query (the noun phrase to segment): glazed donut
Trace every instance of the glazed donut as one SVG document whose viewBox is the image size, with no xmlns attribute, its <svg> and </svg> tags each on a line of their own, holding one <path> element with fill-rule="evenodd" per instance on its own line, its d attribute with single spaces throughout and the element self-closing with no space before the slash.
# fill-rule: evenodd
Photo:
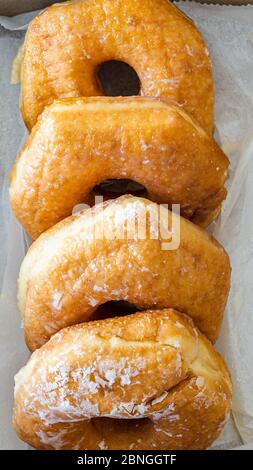
<svg viewBox="0 0 253 470">
<path fill-rule="evenodd" d="M 21 439 L 38 449 L 67 449 L 84 450 L 107 449 L 158 449 L 163 450 L 176 449 L 204 449 L 210 446 L 220 433 L 228 418 L 231 405 L 231 383 L 228 370 L 223 360 L 210 343 L 193 325 L 186 316 L 169 309 L 154 312 L 150 311 L 123 317 L 82 324 L 63 329 L 40 349 L 34 352 L 28 363 L 15 377 L 15 400 L 13 421 L 15 429 Z"/>
<path fill-rule="evenodd" d="M 19 277 L 19 306 L 24 319 L 25 336 L 28 347 L 33 350 L 43 345 L 54 333 L 67 326 L 88 320 L 98 307 L 108 301 L 124 300 L 141 309 L 172 307 L 191 316 L 199 328 L 210 340 L 215 341 L 218 335 L 229 290 L 230 280 L 230 265 L 228 256 L 221 246 L 210 236 L 192 223 L 176 215 L 173 224 L 171 213 L 165 208 L 145 199 L 128 196 L 124 196 L 78 213 L 64 220 L 45 232 L 33 243 L 22 264 Z M 174 245 L 169 248 L 164 244 L 171 241 L 174 231 Z M 176 222 L 180 223 L 180 233 Z"/>
<path fill-rule="evenodd" d="M 22 73 L 21 110 L 25 123 L 30 131 L 45 106 L 51 103 L 57 98 L 104 95 L 97 76 L 100 65 L 111 60 L 121 61 L 130 65 L 140 78 L 140 95 L 169 97 L 173 103 L 183 107 L 211 134 L 213 126 L 213 109 L 214 93 L 210 59 L 205 43 L 191 20 L 167 0 L 80 0 L 52 6 L 40 14 L 30 23 L 25 40 Z"/>
<path fill-rule="evenodd" d="M 10 193 L 11 203 L 15 214 L 32 238 L 35 238 L 48 228 L 71 214 L 74 206 L 82 202 L 89 202 L 90 193 L 95 186 L 108 178 L 117 179 L 124 178 L 133 179 L 144 186 L 150 199 L 160 203 L 179 203 L 182 215 L 203 226 L 207 225 L 219 212 L 221 202 L 226 197 L 226 190 L 224 186 L 228 164 L 228 159 L 213 139 L 206 134 L 184 111 L 165 102 L 155 99 L 136 97 L 130 98 L 84 98 L 56 101 L 43 112 L 27 141 L 12 172 Z"/>
</svg>

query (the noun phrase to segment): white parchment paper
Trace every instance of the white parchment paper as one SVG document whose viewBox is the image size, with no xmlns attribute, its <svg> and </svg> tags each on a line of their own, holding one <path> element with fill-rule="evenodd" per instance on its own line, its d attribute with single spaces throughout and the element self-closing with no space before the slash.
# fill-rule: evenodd
<svg viewBox="0 0 253 470">
<path fill-rule="evenodd" d="M 253 299 L 251 293 L 253 286 L 253 220 L 251 216 L 253 205 L 253 32 L 253 6 L 239 7 L 200 5 L 193 2 L 178 2 L 179 6 L 193 19 L 206 40 L 211 54 L 216 88 L 216 136 L 231 161 L 228 185 L 229 193 L 218 221 L 213 225 L 212 230 L 228 251 L 230 256 L 233 269 L 231 290 L 221 335 L 217 346 L 224 356 L 230 368 L 234 385 L 233 414 L 237 429 L 232 418 L 215 446 L 219 448 L 231 448 L 253 441 Z M 3 215 L 0 219 L 0 242 L 1 246 L 0 263 L 0 389 L 0 449 L 24 449 L 28 447 L 16 437 L 11 426 L 11 420 L 13 393 L 13 376 L 26 361 L 28 353 L 23 340 L 20 317 L 16 305 L 16 283 L 19 267 L 26 250 L 26 244 L 23 231 L 10 212 L 8 201 L 8 182 L 7 175 L 13 162 L 24 131 L 23 126 L 18 114 L 18 101 L 19 87 L 9 85 L 11 64 L 17 49 L 23 39 L 22 32 L 35 12 L 12 18 L 0 17 L 0 23 L 9 31 L 0 37 L 0 76 L 1 96 L 0 115 L 2 132 L 0 154 L 0 177 L 1 207 Z"/>
</svg>

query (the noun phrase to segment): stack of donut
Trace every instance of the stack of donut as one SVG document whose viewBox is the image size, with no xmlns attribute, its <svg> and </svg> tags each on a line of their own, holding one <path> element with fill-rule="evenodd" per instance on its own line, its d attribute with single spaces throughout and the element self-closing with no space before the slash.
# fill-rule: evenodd
<svg viewBox="0 0 253 470">
<path fill-rule="evenodd" d="M 24 321 L 26 343 L 33 354 L 25 367 L 16 375 L 13 423 L 18 436 L 36 449 L 70 449 L 83 450 L 116 449 L 204 449 L 210 447 L 225 425 L 231 409 L 231 382 L 227 366 L 212 345 L 218 336 L 230 286 L 230 265 L 228 256 L 220 244 L 203 230 L 217 217 L 226 194 L 227 158 L 212 137 L 214 93 L 210 59 L 205 43 L 191 20 L 166 0 L 75 0 L 49 7 L 31 22 L 25 39 L 22 73 L 21 112 L 30 134 L 12 170 L 10 191 L 11 205 L 17 218 L 34 241 L 22 263 L 18 285 L 18 302 Z M 98 66 L 112 60 L 120 61 L 131 66 L 139 77 L 141 96 L 105 97 L 98 76 Z M 76 204 L 91 204 L 96 186 L 109 179 L 130 179 L 145 187 L 145 198 L 127 195 L 109 200 L 71 215 Z M 123 301 L 134 306 L 136 313 L 125 315 L 118 309 L 118 317 L 101 319 L 103 308 L 109 318 L 114 301 Z M 142 220 L 146 236 L 129 235 L 129 227 Z M 180 204 L 181 216 L 169 212 L 173 204 Z M 169 249 L 176 231 L 181 240 Z M 155 230 L 158 212 L 161 231 Z"/>
</svg>

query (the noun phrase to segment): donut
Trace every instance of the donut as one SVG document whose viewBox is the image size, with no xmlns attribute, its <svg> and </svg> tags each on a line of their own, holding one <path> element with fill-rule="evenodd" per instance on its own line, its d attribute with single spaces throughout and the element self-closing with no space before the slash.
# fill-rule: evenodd
<svg viewBox="0 0 253 470">
<path fill-rule="evenodd" d="M 41 347 L 52 335 L 64 327 L 89 320 L 99 306 L 109 301 L 126 301 L 142 310 L 171 307 L 191 316 L 202 332 L 213 341 L 217 339 L 230 286 L 230 265 L 228 256 L 222 247 L 209 235 L 197 226 L 175 214 L 173 220 L 171 212 L 164 207 L 142 198 L 130 196 L 123 196 L 78 213 L 63 220 L 41 235 L 31 246 L 22 264 L 19 277 L 18 301 L 20 310 L 23 316 L 26 342 L 30 350 Z"/>
<path fill-rule="evenodd" d="M 30 24 L 25 38 L 22 70 L 21 111 L 27 128 L 31 130 L 45 106 L 60 98 L 103 95 L 104 91 L 98 79 L 98 73 L 102 65 L 112 61 L 120 61 L 132 67 L 138 76 L 140 83 L 140 94 L 151 96 L 166 96 L 174 103 L 182 107 L 197 120 L 208 133 L 212 134 L 213 124 L 213 111 L 214 93 L 210 57 L 204 41 L 191 20 L 167 0 L 79 0 L 51 6 L 35 18 Z"/>
<path fill-rule="evenodd" d="M 187 317 L 171 309 L 149 311 L 127 316 L 80 324 L 63 329 L 52 337 L 41 349 L 35 351 L 28 362 L 15 377 L 15 399 L 13 419 L 14 427 L 19 437 L 37 449 L 89 450 L 108 449 L 130 449 L 191 450 L 208 448 L 221 432 L 228 418 L 231 405 L 231 382 L 228 370 L 223 360 L 210 343 L 193 325 Z"/>
<path fill-rule="evenodd" d="M 114 98 L 101 97 L 97 98 L 78 98 L 56 101 L 44 111 L 29 137 L 11 174 L 10 200 L 15 214 L 33 239 L 62 219 L 70 215 L 74 206 L 83 202 L 89 202 L 90 194 L 95 186 L 107 179 L 117 179 L 128 178 L 142 184 L 146 189 L 148 198 L 156 202 L 170 204 L 179 203 L 182 215 L 203 226 L 208 225 L 219 211 L 221 203 L 227 194 L 224 185 L 227 173 L 228 159 L 212 138 L 181 109 L 161 100 L 140 97 Z"/>
</svg>

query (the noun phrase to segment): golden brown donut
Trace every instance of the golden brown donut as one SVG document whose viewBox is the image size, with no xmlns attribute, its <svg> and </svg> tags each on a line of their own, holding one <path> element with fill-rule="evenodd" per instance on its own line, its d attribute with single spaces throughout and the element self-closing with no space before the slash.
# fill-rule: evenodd
<svg viewBox="0 0 253 470">
<path fill-rule="evenodd" d="M 33 350 L 41 346 L 56 332 L 67 326 L 88 320 L 98 307 L 108 301 L 115 300 L 127 301 L 141 309 L 171 307 L 190 315 L 203 333 L 213 341 L 217 339 L 230 286 L 230 265 L 228 256 L 224 250 L 212 237 L 190 222 L 175 215 L 173 226 L 170 211 L 145 199 L 127 196 L 116 199 L 78 213 L 64 220 L 45 232 L 33 243 L 22 264 L 19 277 L 19 306 L 24 319 L 25 336 L 28 347 Z M 169 242 L 172 237 L 168 230 L 174 231 L 174 241 L 180 235 L 179 244 L 174 243 L 174 249 L 166 250 L 165 242 Z M 180 234 L 177 226 L 175 221 L 180 223 Z M 144 223 L 138 224 L 141 219 Z"/>
<path fill-rule="evenodd" d="M 193 325 L 187 317 L 170 309 L 150 311 L 123 317 L 82 324 L 63 329 L 39 350 L 35 351 L 27 364 L 15 377 L 15 399 L 13 421 L 15 429 L 21 439 L 38 449 L 68 449 L 83 450 L 106 449 L 158 449 L 162 450 L 205 449 L 218 437 L 228 418 L 231 405 L 231 383 L 228 370 L 223 360 L 210 343 Z"/>
<path fill-rule="evenodd" d="M 45 106 L 52 103 L 54 99 L 59 98 L 103 95 L 104 93 L 97 78 L 97 73 L 100 65 L 113 59 L 127 63 L 136 71 L 141 83 L 141 95 L 169 97 L 173 103 L 185 108 L 211 134 L 213 126 L 213 105 L 214 97 L 210 58 L 205 43 L 192 21 L 167 0 L 84 0 L 69 2 L 49 7 L 35 18 L 29 26 L 25 41 L 22 74 L 21 111 L 28 129 L 32 128 Z"/>
<path fill-rule="evenodd" d="M 203 226 L 210 222 L 220 209 L 220 205 L 226 194 L 224 183 L 227 173 L 228 159 L 212 138 L 204 131 L 181 109 L 160 100 L 140 97 L 118 98 L 84 98 L 56 101 L 43 112 L 27 141 L 12 172 L 10 194 L 12 207 L 18 219 L 33 239 L 48 228 L 72 213 L 73 207 L 82 202 L 89 202 L 89 195 L 96 185 L 109 178 L 117 179 L 126 178 L 137 181 L 144 186 L 150 199 L 162 203 L 180 203 L 182 215 Z"/>
</svg>

